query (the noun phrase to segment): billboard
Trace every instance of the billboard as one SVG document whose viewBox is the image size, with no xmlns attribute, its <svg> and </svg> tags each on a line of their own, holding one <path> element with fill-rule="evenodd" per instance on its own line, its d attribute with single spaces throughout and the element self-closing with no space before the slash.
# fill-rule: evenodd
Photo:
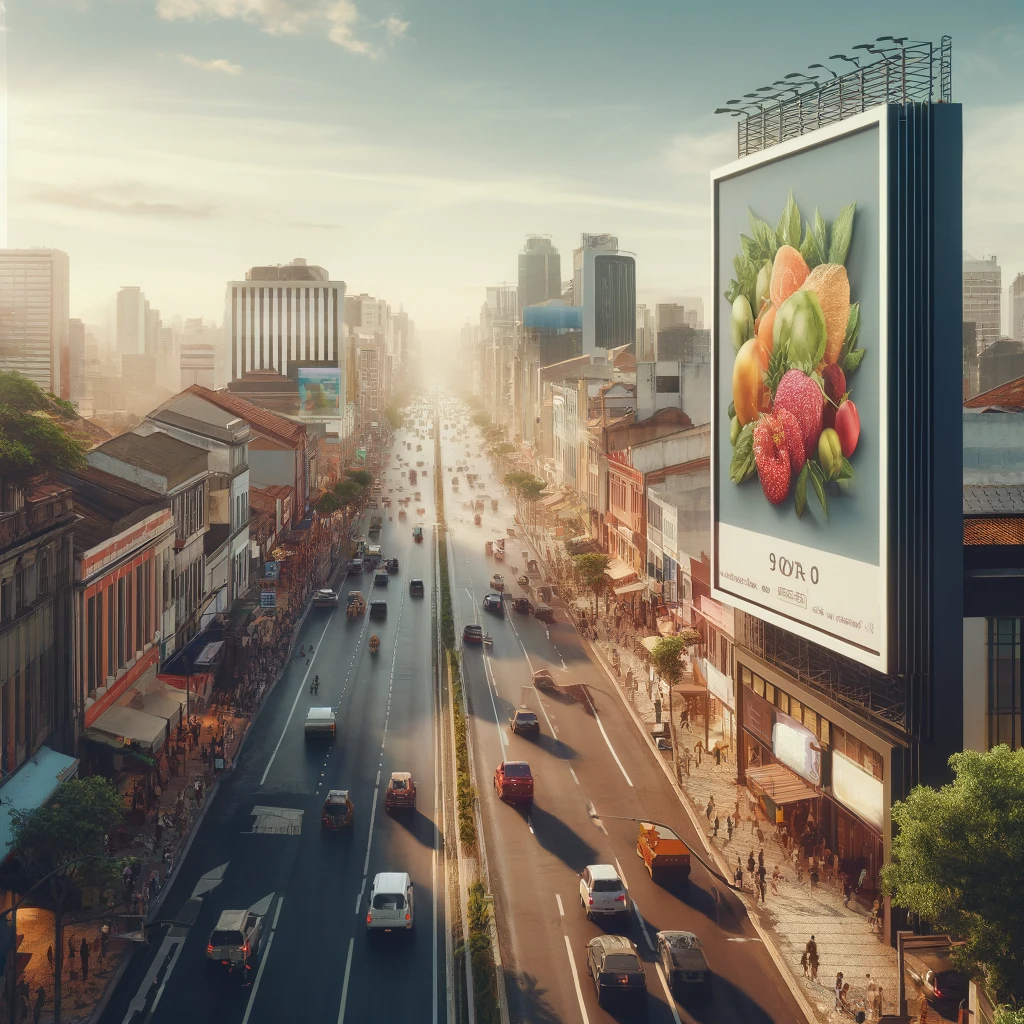
<svg viewBox="0 0 1024 1024">
<path fill-rule="evenodd" d="M 713 226 L 712 435 L 713 597 L 883 671 L 887 670 L 888 576 L 888 298 L 887 119 L 883 107 L 732 163 L 712 173 Z"/>
<path fill-rule="evenodd" d="M 315 367 L 303 366 L 297 368 L 297 380 L 299 395 L 300 414 L 305 418 L 317 419 L 338 417 L 342 416 L 341 397 L 341 370 L 336 367 Z"/>
</svg>

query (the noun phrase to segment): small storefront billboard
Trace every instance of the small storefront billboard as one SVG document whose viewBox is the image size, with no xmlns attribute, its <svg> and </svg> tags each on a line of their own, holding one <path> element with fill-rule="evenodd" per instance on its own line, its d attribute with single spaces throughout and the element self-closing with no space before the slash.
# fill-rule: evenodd
<svg viewBox="0 0 1024 1024">
<path fill-rule="evenodd" d="M 832 751 L 832 791 L 835 798 L 842 804 L 881 833 L 883 828 L 884 818 L 884 789 L 882 781 L 866 771 L 854 762 L 838 752 Z"/>
<path fill-rule="evenodd" d="M 299 367 L 297 371 L 300 411 L 303 418 L 320 419 L 341 416 L 341 370 L 335 367 Z"/>
<path fill-rule="evenodd" d="M 263 609 L 276 609 L 277 605 L 277 599 L 276 591 L 272 590 L 262 590 L 260 596 L 260 607 Z"/>
<path fill-rule="evenodd" d="M 795 772 L 815 785 L 821 785 L 822 749 L 820 743 L 815 735 L 794 718 L 776 710 L 772 734 L 772 751 L 777 759 Z"/>
</svg>

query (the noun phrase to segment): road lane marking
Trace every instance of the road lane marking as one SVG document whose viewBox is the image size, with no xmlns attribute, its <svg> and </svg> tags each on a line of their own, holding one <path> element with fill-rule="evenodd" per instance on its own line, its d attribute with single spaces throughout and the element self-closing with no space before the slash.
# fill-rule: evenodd
<svg viewBox="0 0 1024 1024">
<path fill-rule="evenodd" d="M 286 733 L 299 699 L 306 690 L 306 682 L 318 655 L 314 655 L 314 658 L 310 659 L 306 672 L 303 677 L 302 682 L 297 691 L 283 729 L 260 781 L 260 787 L 264 784 Z M 318 649 L 322 647 L 324 638 L 336 612 L 332 611 L 328 619 L 317 645 Z"/>
<path fill-rule="evenodd" d="M 366 855 L 364 861 L 363 876 L 367 875 L 371 849 L 374 823 L 377 804 L 377 799 L 379 792 L 379 787 L 374 790 L 373 804 L 372 804 Z"/>
<path fill-rule="evenodd" d="M 343 1024 L 345 1013 L 350 975 L 354 944 L 354 937 L 350 937 L 350 941 L 347 956 L 338 1019 L 338 1024 Z"/>
<path fill-rule="evenodd" d="M 569 936 L 563 935 L 572 976 L 580 1010 L 584 1024 L 589 1024 L 589 1019 L 584 1002 L 582 992 L 576 967 L 573 956 Z"/>
<path fill-rule="evenodd" d="M 579 780 L 571 764 L 569 767 L 569 771 L 574 781 L 578 786 L 581 785 Z"/>
<path fill-rule="evenodd" d="M 167 968 L 149 1011 L 148 1017 L 152 1017 L 162 996 L 184 945 L 184 936 L 173 940 L 175 947 L 169 961 Z M 125 1024 L 134 1016 L 134 1009 L 130 1009 L 128 1014 L 125 1019 Z M 143 995 L 143 1009 L 145 998 Z"/>
<path fill-rule="evenodd" d="M 591 700 L 591 708 L 596 722 L 608 748 L 627 783 L 630 787 L 634 786 L 612 745 L 599 716 Z"/>
<path fill-rule="evenodd" d="M 261 980 L 263 972 L 267 962 L 283 904 L 283 895 L 278 900 L 271 929 L 266 946 L 260 956 L 260 962 L 247 1005 L 242 1024 L 248 1024 L 249 1018 Z"/>
<path fill-rule="evenodd" d="M 661 963 L 657 962 L 655 966 L 665 992 L 668 1004 L 673 1016 L 674 1024 L 681 1024 L 681 1020 L 676 1006 L 676 1002 L 664 973 Z"/>
<path fill-rule="evenodd" d="M 531 834 L 535 834 L 532 822 L 532 817 L 528 814 L 527 821 L 528 827 Z"/>
<path fill-rule="evenodd" d="M 629 888 L 625 875 L 617 858 L 614 858 L 614 862 L 618 873 L 618 876 L 627 892 Z"/>
<path fill-rule="evenodd" d="M 560 895 L 556 892 L 555 897 L 557 903 L 560 916 L 564 917 L 564 910 Z"/>
<path fill-rule="evenodd" d="M 355 905 L 355 915 L 359 917 L 360 913 L 361 902 L 365 891 L 365 889 L 367 878 L 364 873 L 360 890 Z"/>
<path fill-rule="evenodd" d="M 655 952 L 655 947 L 651 939 L 647 929 L 646 924 L 642 916 L 638 905 L 635 900 L 631 900 L 633 908 L 647 944 L 651 952 Z"/>
</svg>

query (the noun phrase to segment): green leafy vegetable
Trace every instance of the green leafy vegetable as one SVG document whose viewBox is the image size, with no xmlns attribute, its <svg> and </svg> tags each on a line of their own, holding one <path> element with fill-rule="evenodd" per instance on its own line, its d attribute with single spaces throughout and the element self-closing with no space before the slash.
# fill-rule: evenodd
<svg viewBox="0 0 1024 1024">
<path fill-rule="evenodd" d="M 855 349 L 847 353 L 842 367 L 847 378 L 858 369 L 861 362 L 867 351 L 863 349 Z"/>
<path fill-rule="evenodd" d="M 786 346 L 780 343 L 774 345 L 767 369 L 764 375 L 764 381 L 774 401 L 775 392 L 782 377 L 789 368 L 786 352 Z"/>
<path fill-rule="evenodd" d="M 823 471 L 819 464 L 809 459 L 805 464 L 809 471 L 809 476 L 814 490 L 818 498 L 822 508 L 826 516 L 828 515 L 828 506 L 825 488 L 826 479 Z"/>
<path fill-rule="evenodd" d="M 818 209 L 816 207 L 813 227 L 810 221 L 806 222 L 804 240 L 800 248 L 801 254 L 810 269 L 826 262 L 828 249 L 827 244 L 827 227 Z"/>
<path fill-rule="evenodd" d="M 734 449 L 730 465 L 730 479 L 734 484 L 739 484 L 750 478 L 756 471 L 756 465 L 754 457 L 753 440 L 754 422 L 749 422 L 741 430 Z"/>
<path fill-rule="evenodd" d="M 796 483 L 795 492 L 795 509 L 798 517 L 802 517 L 806 504 L 806 491 L 809 474 L 809 463 L 805 462 L 801 470 Z"/>
<path fill-rule="evenodd" d="M 829 262 L 836 264 L 845 264 L 852 237 L 852 230 L 856 203 L 843 207 L 832 226 L 831 243 L 829 250 Z"/>
<path fill-rule="evenodd" d="M 779 245 L 788 245 L 799 249 L 801 232 L 801 217 L 799 208 L 790 189 L 786 205 L 776 228 L 776 235 Z"/>
</svg>

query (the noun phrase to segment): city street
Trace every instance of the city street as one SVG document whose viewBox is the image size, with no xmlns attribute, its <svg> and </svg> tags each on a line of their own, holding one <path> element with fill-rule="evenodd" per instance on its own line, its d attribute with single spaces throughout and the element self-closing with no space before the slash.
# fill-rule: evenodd
<svg viewBox="0 0 1024 1024">
<path fill-rule="evenodd" d="M 138 952 L 102 1017 L 105 1024 L 139 1021 L 217 1020 L 220 1024 L 260 1024 L 297 1018 L 331 1022 L 380 1020 L 435 1021 L 445 1016 L 444 892 L 438 885 L 434 704 L 430 658 L 433 557 L 431 530 L 424 544 L 414 544 L 410 533 L 417 518 L 433 523 L 432 478 L 421 485 L 428 516 L 399 520 L 397 504 L 381 511 L 385 519 L 380 541 L 385 557 L 399 557 L 401 569 L 386 588 L 372 588 L 372 574 L 347 578 L 337 610 L 310 610 L 297 641 L 296 654 L 253 726 L 232 774 L 222 782 L 160 913 L 160 920 L 180 922 L 163 933 L 158 928 L 146 952 Z M 221 910 L 255 907 L 266 914 L 260 954 L 246 980 L 208 969 L 205 948 Z M 409 871 L 415 886 L 415 926 L 410 934 L 366 935 L 367 891 L 377 871 Z M 321 833 L 320 810 L 328 789 L 349 789 L 355 809 L 353 827 L 338 834 Z M 384 790 L 392 770 L 411 770 L 417 785 L 417 808 L 413 813 L 391 814 L 384 810 Z M 309 706 L 336 706 L 339 732 L 333 745 L 305 740 L 304 721 Z M 388 602 L 387 621 L 345 620 L 345 592 L 354 589 Z M 409 580 L 425 579 L 426 597 L 409 598 Z M 389 470 L 383 494 L 400 485 L 398 469 Z M 379 655 L 370 655 L 367 641 L 373 632 L 382 639 Z M 316 649 L 309 661 L 298 658 L 299 646 Z M 320 675 L 319 694 L 310 695 L 310 681 Z M 407 455 L 400 430 L 393 449 Z M 417 490 L 404 479 L 404 495 Z"/>
<path fill-rule="evenodd" d="M 466 648 L 464 662 L 477 780 L 483 812 L 485 839 L 512 1021 L 585 1022 L 633 1018 L 631 1009 L 599 1008 L 586 966 L 585 943 L 602 931 L 629 935 L 645 961 L 650 1017 L 652 1021 L 793 1022 L 802 1014 L 735 896 L 694 860 L 691 890 L 685 895 L 654 884 L 636 854 L 637 823 L 631 819 L 645 817 L 670 824 L 697 851 L 701 848 L 669 783 L 602 670 L 590 661 L 577 632 L 563 616 L 550 627 L 508 608 L 505 620 L 483 611 L 480 604 L 493 571 L 501 573 L 512 596 L 522 593 L 514 578 L 524 570 L 522 540 L 507 540 L 505 565 L 485 556 L 484 542 L 504 535 L 515 510 L 490 472 L 475 428 L 464 442 L 453 442 L 450 429 L 442 444 L 457 631 L 467 622 L 480 622 L 493 639 L 491 648 Z M 658 929 L 690 929 L 702 938 L 715 980 L 710 1000 L 673 1001 L 651 953 Z M 629 887 L 631 910 L 627 920 L 589 923 L 581 907 L 578 874 L 590 863 L 614 863 Z M 501 759 L 528 759 L 535 777 L 536 797 L 530 813 L 499 802 L 489 778 Z M 447 468 L 463 461 L 485 481 L 482 493 L 501 498 L 497 515 L 487 510 L 478 528 L 466 503 L 473 492 L 460 477 L 461 492 L 453 493 Z M 542 720 L 537 741 L 511 735 L 507 722 L 517 704 L 527 704 Z M 548 668 L 565 692 L 541 695 L 532 685 L 532 670 Z"/>
</svg>

